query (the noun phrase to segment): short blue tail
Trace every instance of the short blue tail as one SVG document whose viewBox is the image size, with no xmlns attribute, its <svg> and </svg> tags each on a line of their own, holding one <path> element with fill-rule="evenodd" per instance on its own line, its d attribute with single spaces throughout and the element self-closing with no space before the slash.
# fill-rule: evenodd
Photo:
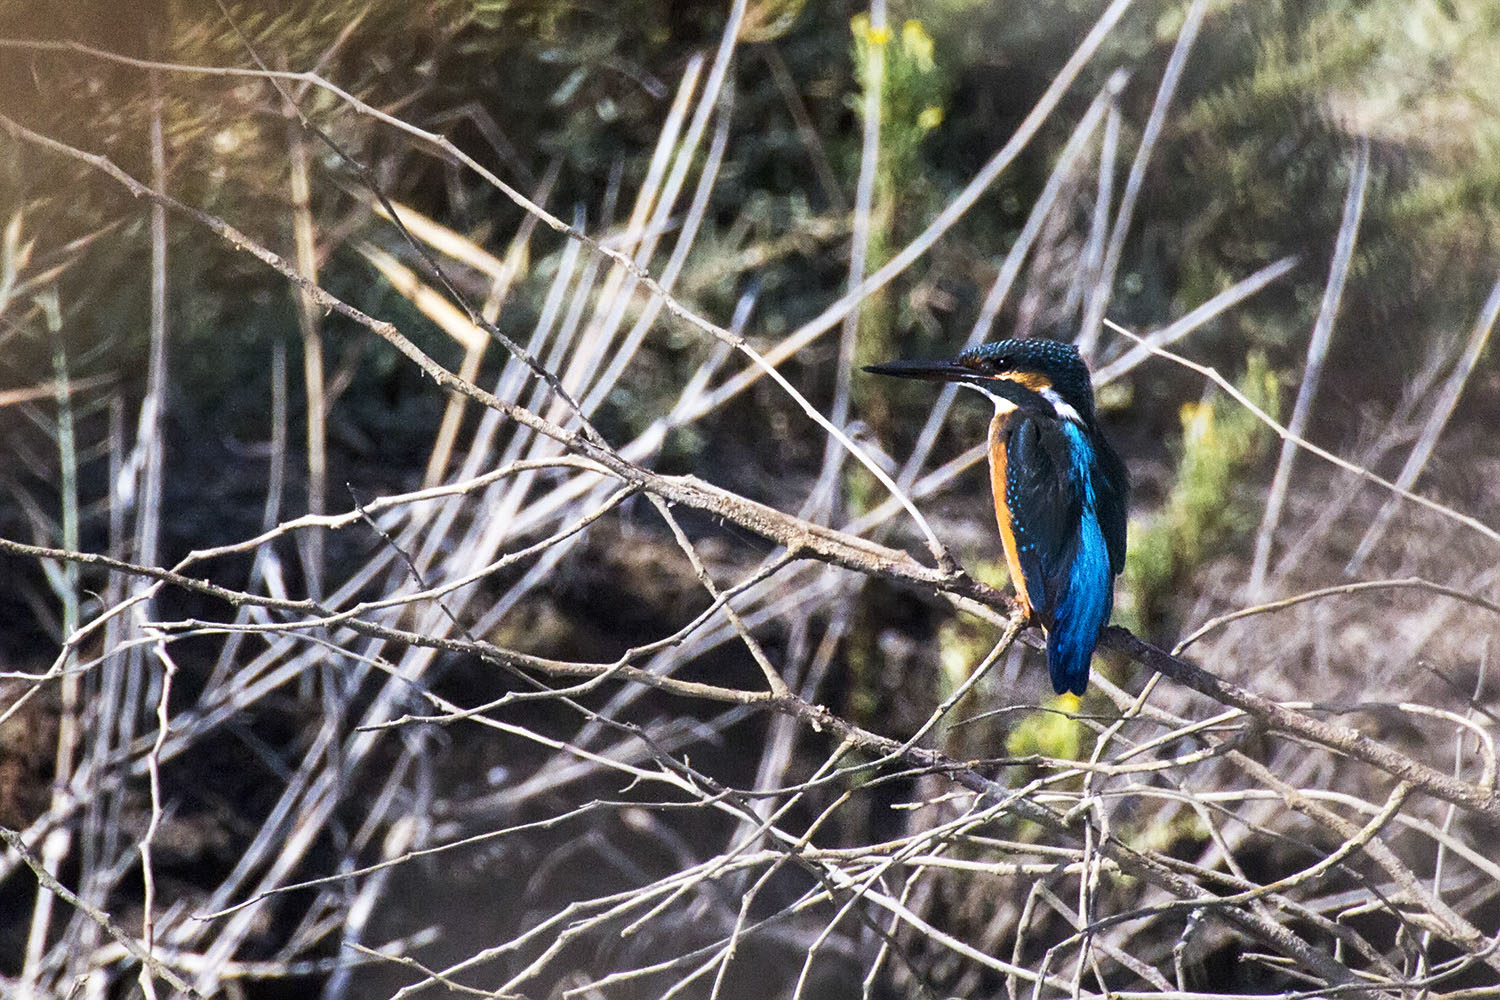
<svg viewBox="0 0 1500 1000">
<path fill-rule="evenodd" d="M 1047 634 L 1046 655 L 1052 686 L 1057 694 L 1069 692 L 1082 697 L 1087 687 L 1092 657 L 1097 640 L 1097 629 L 1090 635 L 1065 633 L 1057 628 Z"/>
<path fill-rule="evenodd" d="M 1103 549 L 1102 534 L 1092 512 L 1088 512 L 1081 526 L 1082 543 L 1070 570 L 1066 588 L 1054 611 L 1053 622 L 1047 632 L 1047 660 L 1053 688 L 1059 694 L 1067 691 L 1080 696 L 1086 689 L 1091 661 L 1100 632 L 1110 617 L 1113 601 L 1113 581 Z"/>
</svg>

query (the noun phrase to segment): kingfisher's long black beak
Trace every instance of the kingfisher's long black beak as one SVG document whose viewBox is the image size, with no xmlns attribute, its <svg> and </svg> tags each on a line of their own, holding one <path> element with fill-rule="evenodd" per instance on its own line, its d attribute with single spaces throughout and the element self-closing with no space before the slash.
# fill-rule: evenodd
<svg viewBox="0 0 1500 1000">
<path fill-rule="evenodd" d="M 962 381 L 975 382 L 979 381 L 974 371 L 951 360 L 930 361 L 926 360 L 899 360 L 881 364 L 865 366 L 863 370 L 875 374 L 935 381 Z"/>
<path fill-rule="evenodd" d="M 1020 410 L 1055 415 L 1053 407 L 1038 393 L 1008 378 L 981 374 L 953 359 L 932 361 L 926 360 L 901 360 L 863 367 L 864 371 L 880 375 L 963 384 L 981 390 L 992 399 L 1004 399 Z"/>
</svg>

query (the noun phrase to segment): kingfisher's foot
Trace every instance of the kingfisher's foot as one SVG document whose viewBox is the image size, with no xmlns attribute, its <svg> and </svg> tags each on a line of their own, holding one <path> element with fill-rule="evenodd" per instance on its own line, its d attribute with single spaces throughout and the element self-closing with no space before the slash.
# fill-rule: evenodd
<svg viewBox="0 0 1500 1000">
<path fill-rule="evenodd" d="M 1034 611 L 1026 597 L 1018 592 L 1016 597 L 1018 608 L 1022 616 L 1021 622 L 1021 626 L 1025 627 L 1036 624 L 1040 624 Z"/>
</svg>

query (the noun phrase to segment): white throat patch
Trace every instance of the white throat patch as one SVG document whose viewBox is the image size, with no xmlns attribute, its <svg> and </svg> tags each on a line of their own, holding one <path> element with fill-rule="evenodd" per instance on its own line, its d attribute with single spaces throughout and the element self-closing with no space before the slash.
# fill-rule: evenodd
<svg viewBox="0 0 1500 1000">
<path fill-rule="evenodd" d="M 1053 388 L 1049 387 L 1040 390 L 1040 394 L 1051 404 L 1058 417 L 1082 426 L 1084 422 L 1078 411 L 1068 404 Z"/>
<path fill-rule="evenodd" d="M 981 393 L 993 402 L 997 416 L 1015 412 L 1018 408 L 1015 403 L 990 391 L 981 385 L 970 382 L 956 382 L 958 386 L 972 389 Z"/>
</svg>

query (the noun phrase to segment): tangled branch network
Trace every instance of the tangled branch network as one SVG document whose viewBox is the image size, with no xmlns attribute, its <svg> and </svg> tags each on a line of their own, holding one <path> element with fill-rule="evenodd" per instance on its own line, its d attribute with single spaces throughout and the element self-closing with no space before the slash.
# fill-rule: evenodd
<svg viewBox="0 0 1500 1000">
<path fill-rule="evenodd" d="M 318 282 L 313 253 L 284 258 L 231 223 L 93 153 L 0 115 L 0 129 L 39 163 L 75 164 L 114 181 L 167 225 L 206 234 L 277 273 L 298 295 L 306 336 L 335 316 L 392 347 L 443 392 L 449 415 L 433 438 L 426 486 L 290 518 L 279 516 L 286 469 L 285 358 L 264 530 L 166 562 L 0 538 L 5 556 L 43 566 L 73 599 L 57 653 L 43 670 L 4 672 L 0 724 L 54 708 L 62 717 L 51 797 L 23 829 L 1 828 L 0 880 L 31 904 L 18 972 L 5 974 L 6 996 L 64 995 L 78 982 L 99 997 L 130 975 L 146 995 L 214 996 L 266 978 L 316 977 L 326 996 L 411 996 L 434 989 L 492 997 L 735 996 L 758 982 L 790 997 L 817 996 L 831 977 L 872 995 L 1223 996 L 1222 983 L 1295 982 L 1300 996 L 1470 996 L 1500 973 L 1495 921 L 1500 869 L 1489 846 L 1500 826 L 1492 718 L 1475 699 L 1328 704 L 1281 699 L 1227 678 L 1255 675 L 1211 643 L 1244 622 L 1371 592 L 1419 594 L 1494 620 L 1500 607 L 1472 590 L 1411 577 L 1330 587 L 1214 617 L 1170 653 L 1116 626 L 1100 642 L 1118 664 L 1084 706 L 1012 704 L 999 713 L 1066 724 L 1074 751 L 965 740 L 997 717 L 972 710 L 1035 637 L 1010 597 L 964 573 L 921 512 L 982 456 L 977 448 L 929 471 L 926 445 L 894 471 L 796 388 L 781 366 L 844 321 L 941 239 L 1050 120 L 1130 4 L 1108 7 L 1016 132 L 919 236 L 812 320 L 772 344 L 746 336 L 751 300 L 723 326 L 690 309 L 675 289 L 706 212 L 730 131 L 729 85 L 741 3 L 716 50 L 686 67 L 650 173 L 621 226 L 569 224 L 502 180 L 444 138 L 364 103 L 317 74 L 149 63 L 67 43 L 0 40 L 0 48 L 103 60 L 159 78 L 190 74 L 267 84 L 294 120 L 309 89 L 467 171 L 526 211 L 503 258 L 367 187 L 356 210 L 403 252 L 365 242 L 357 252 L 465 353 L 457 370 Z M 668 435 L 702 424 L 763 379 L 823 441 L 835 471 L 852 455 L 885 492 L 863 514 L 840 518 L 822 490 L 798 516 L 697 477 L 656 471 Z M 824 705 L 863 590 L 877 584 L 949 606 L 983 634 L 984 649 L 934 705 L 897 731 Z M 675 628 L 593 660 L 537 653 L 525 623 L 595 533 L 634 531 L 664 539 L 693 595 Z M 1133 166 L 1124 206 L 1099 220 L 1097 322 L 1136 344 L 1097 369 L 1104 383 L 1153 358 L 1187 366 L 1247 407 L 1297 451 L 1318 455 L 1486 544 L 1500 540 L 1491 527 L 1312 445 L 1214 372 L 1166 349 L 1294 268 L 1280 260 L 1144 338 L 1102 317 L 1140 182 Z M 713 342 L 664 408 L 623 444 L 606 440 L 593 421 L 629 373 L 660 314 Z M 190 762 L 230 746 L 267 775 L 255 808 L 215 831 L 223 856 L 210 881 L 184 879 L 162 860 L 213 822 Z M 1113 114 L 1116 78 L 1083 116 L 972 337 L 982 341 L 1060 189 Z M 561 236 L 542 310 L 524 343 L 496 324 L 542 225 Z M 1193 3 L 1157 99 L 1163 115 L 1204 12 Z M 141 524 L 165 517 L 160 494 L 110 492 L 109 505 Z M 296 737 L 273 749 L 253 726 L 283 712 L 302 720 Z M 355 536 L 368 552 L 346 564 L 324 556 L 324 542 Z M 1420 730 L 1426 755 L 1367 731 Z M 888 543 L 903 523 L 914 526 L 924 557 Z M 162 450 L 159 428 L 137 444 L 143 471 Z M 486 350 L 500 345 L 492 389 L 480 385 Z M 327 139 L 305 116 L 296 142 Z M 1232 949 L 1238 971 L 1213 964 Z"/>
</svg>

